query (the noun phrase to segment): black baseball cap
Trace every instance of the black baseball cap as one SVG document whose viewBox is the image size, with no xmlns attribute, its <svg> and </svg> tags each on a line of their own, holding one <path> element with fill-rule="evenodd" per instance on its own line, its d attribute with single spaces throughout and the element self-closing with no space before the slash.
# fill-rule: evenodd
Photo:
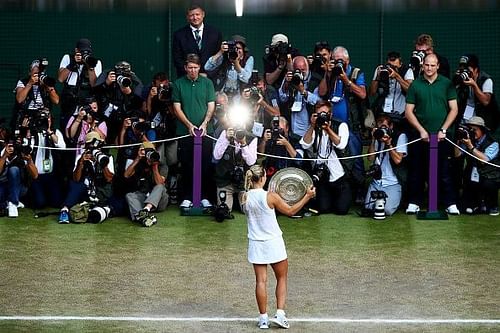
<svg viewBox="0 0 500 333">
<path fill-rule="evenodd" d="M 387 55 L 387 59 L 392 60 L 399 59 L 401 58 L 401 54 L 399 52 L 395 51 L 390 51 Z"/>
</svg>

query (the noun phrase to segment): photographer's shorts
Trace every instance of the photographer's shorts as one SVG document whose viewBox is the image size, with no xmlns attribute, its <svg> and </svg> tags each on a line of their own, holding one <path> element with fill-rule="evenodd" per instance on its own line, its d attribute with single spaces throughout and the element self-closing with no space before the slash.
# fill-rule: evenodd
<svg viewBox="0 0 500 333">
<path fill-rule="evenodd" d="M 271 264 L 279 262 L 287 259 L 287 255 L 284 241 L 281 236 L 273 239 L 262 241 L 253 240 L 249 239 L 248 254 L 248 261 L 253 264 Z"/>
</svg>

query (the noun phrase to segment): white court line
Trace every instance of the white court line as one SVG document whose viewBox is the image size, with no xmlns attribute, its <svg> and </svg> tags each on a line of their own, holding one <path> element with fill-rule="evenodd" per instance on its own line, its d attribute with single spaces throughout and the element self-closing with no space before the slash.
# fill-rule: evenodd
<svg viewBox="0 0 500 333">
<path fill-rule="evenodd" d="M 253 322 L 257 320 L 256 318 L 233 317 L 152 317 L 116 316 L 0 316 L 0 321 L 142 321 L 173 322 L 177 321 L 188 322 Z M 326 323 L 356 323 L 379 324 L 492 324 L 496 325 L 500 324 L 500 319 L 395 319 L 373 318 L 360 319 L 348 318 L 291 318 L 289 322 L 303 322 Z"/>
</svg>

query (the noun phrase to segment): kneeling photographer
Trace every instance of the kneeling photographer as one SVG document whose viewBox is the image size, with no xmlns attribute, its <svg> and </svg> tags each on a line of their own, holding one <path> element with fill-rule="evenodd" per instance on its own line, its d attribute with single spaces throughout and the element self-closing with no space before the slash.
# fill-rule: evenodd
<svg viewBox="0 0 500 333">
<path fill-rule="evenodd" d="M 367 152 L 375 155 L 368 155 L 368 160 L 373 162 L 366 175 L 372 178 L 365 199 L 364 205 L 367 210 L 377 210 L 377 216 L 374 218 L 382 218 L 386 215 L 390 215 L 394 214 L 400 205 L 402 194 L 402 190 L 406 177 L 404 176 L 406 170 L 402 160 L 407 154 L 407 136 L 403 133 L 398 133 L 394 131 L 394 126 L 390 116 L 382 114 L 377 117 L 376 122 L 377 127 L 372 130 L 372 139 Z M 376 200 L 383 200 L 385 205 L 382 211 L 380 206 L 375 207 Z M 395 147 L 397 149 L 390 149 Z"/>
<path fill-rule="evenodd" d="M 332 212 L 339 215 L 344 215 L 348 213 L 352 199 L 351 188 L 344 169 L 337 155 L 347 146 L 349 135 L 348 124 L 341 122 L 336 131 L 331 127 L 331 103 L 326 101 L 321 101 L 316 104 L 315 112 L 311 116 L 311 124 L 300 141 L 303 149 L 308 151 L 308 156 L 318 159 L 312 164 L 312 177 L 317 190 L 314 204 L 316 209 L 321 213 L 328 213 Z"/>
<path fill-rule="evenodd" d="M 166 165 L 160 163 L 160 155 L 156 150 L 154 144 L 150 142 L 143 142 L 138 150 L 136 157 L 132 161 L 128 161 L 124 176 L 127 179 L 134 179 L 136 186 L 136 190 L 126 194 L 126 199 L 130 213 L 131 220 L 138 222 L 144 226 L 149 227 L 157 223 L 157 217 L 151 213 L 155 211 L 159 212 L 165 210 L 168 204 L 168 195 L 165 185 L 165 181 L 168 174 L 168 169 Z"/>
<path fill-rule="evenodd" d="M 458 128 L 456 134 L 457 143 L 464 149 L 470 153 L 471 157 L 455 147 L 455 157 L 466 155 L 466 166 L 464 172 L 464 185 L 462 201 L 465 208 L 466 213 L 472 214 L 481 212 L 481 206 L 484 205 L 484 212 L 488 213 L 493 216 L 499 215 L 498 204 L 498 191 L 500 187 L 500 168 L 499 143 L 493 139 L 482 117 L 474 116 L 467 120 L 466 125 Z M 483 163 L 482 161 L 492 163 L 493 165 Z"/>
<path fill-rule="evenodd" d="M 73 174 L 73 178 L 69 183 L 69 189 L 59 216 L 59 224 L 66 224 L 70 223 L 69 209 L 76 205 L 85 201 L 90 204 L 89 219 L 83 222 L 99 223 L 104 221 L 109 215 L 111 210 L 108 201 L 112 194 L 112 182 L 114 175 L 114 169 L 113 156 L 104 154 L 101 149 L 105 142 L 97 132 L 89 132 L 86 136 L 85 150 L 77 159 Z"/>
<path fill-rule="evenodd" d="M 244 192 L 244 177 L 246 170 L 256 162 L 257 158 L 257 138 L 250 132 L 242 126 L 235 128 L 229 128 L 221 133 L 215 145 L 213 152 L 213 157 L 216 161 L 215 168 L 215 180 L 217 188 L 218 208 L 223 203 L 221 199 L 221 193 L 225 195 L 225 203 L 231 213 L 233 206 L 233 194 L 237 193 L 239 194 Z"/>
</svg>

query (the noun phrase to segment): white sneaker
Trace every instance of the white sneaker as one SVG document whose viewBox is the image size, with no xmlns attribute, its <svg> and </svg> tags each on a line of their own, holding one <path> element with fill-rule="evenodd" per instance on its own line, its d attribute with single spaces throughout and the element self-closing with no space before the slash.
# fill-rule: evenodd
<svg viewBox="0 0 500 333">
<path fill-rule="evenodd" d="M 270 319 L 271 322 L 281 327 L 282 328 L 288 329 L 290 327 L 288 321 L 288 320 L 285 315 L 279 314 L 277 314 L 273 317 L 275 318 Z"/>
<path fill-rule="evenodd" d="M 261 329 L 268 329 L 269 327 L 269 321 L 268 317 L 261 317 L 259 318 L 258 327 Z"/>
<path fill-rule="evenodd" d="M 456 204 L 454 204 L 450 205 L 446 210 L 446 214 L 447 213 L 450 215 L 460 215 L 460 212 L 457 207 Z"/>
<path fill-rule="evenodd" d="M 190 200 L 183 200 L 181 204 L 180 203 L 180 208 L 190 208 L 194 205 L 193 204 Z"/>
<path fill-rule="evenodd" d="M 212 206 L 212 205 L 209 200 L 205 199 L 203 199 L 202 201 L 201 199 L 201 204 L 203 208 L 211 208 Z"/>
<path fill-rule="evenodd" d="M 14 217 L 12 218 L 18 217 L 18 210 L 17 205 L 16 205 L 9 201 L 7 205 L 8 213 L 8 217 Z"/>
<path fill-rule="evenodd" d="M 410 202 L 406 210 L 406 214 L 411 215 L 411 214 L 415 214 L 419 212 L 420 208 L 418 205 L 411 203 Z"/>
<path fill-rule="evenodd" d="M 23 209 L 21 208 L 25 208 L 25 205 L 21 202 L 19 200 L 17 207 L 18 208 Z"/>
</svg>

